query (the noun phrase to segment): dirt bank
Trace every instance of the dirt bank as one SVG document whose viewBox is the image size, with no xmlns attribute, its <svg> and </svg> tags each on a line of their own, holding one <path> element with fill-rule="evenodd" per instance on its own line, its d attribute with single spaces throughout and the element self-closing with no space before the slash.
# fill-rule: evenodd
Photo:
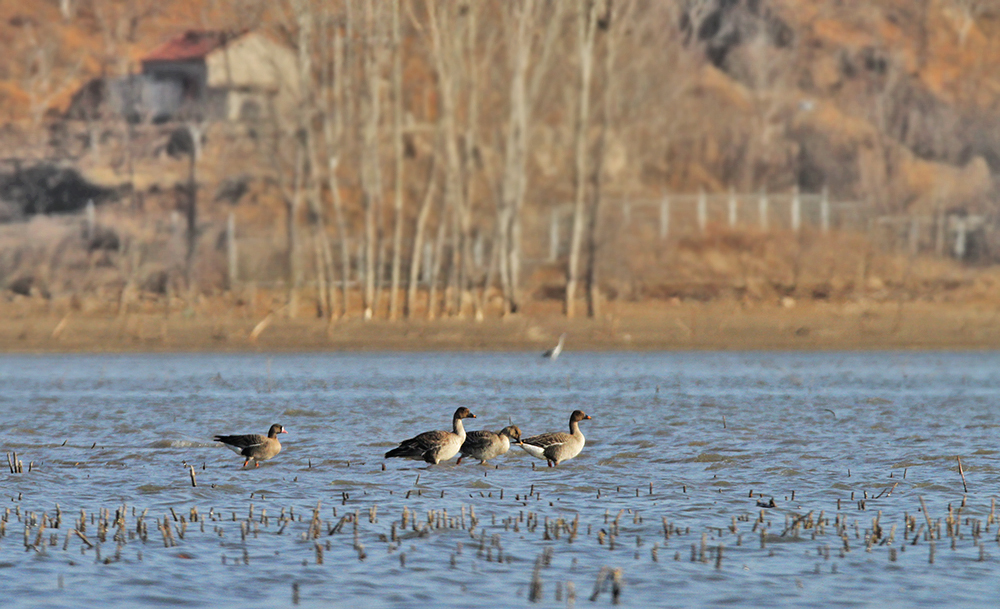
<svg viewBox="0 0 1000 609">
<path fill-rule="evenodd" d="M 0 351 L 8 353 L 96 352 L 279 351 L 403 350 L 408 351 L 453 350 L 483 351 L 504 350 L 542 350 L 554 344 L 560 332 L 568 332 L 567 350 L 737 350 L 1000 349 L 1000 308 L 987 303 L 829 303 L 807 302 L 750 306 L 734 302 L 620 304 L 601 320 L 565 320 L 556 309 L 540 309 L 531 315 L 481 321 L 454 319 L 397 322 L 348 320 L 329 325 L 313 318 L 255 318 L 230 315 L 138 313 L 118 317 L 80 314 L 5 314 L 0 317 Z"/>
</svg>

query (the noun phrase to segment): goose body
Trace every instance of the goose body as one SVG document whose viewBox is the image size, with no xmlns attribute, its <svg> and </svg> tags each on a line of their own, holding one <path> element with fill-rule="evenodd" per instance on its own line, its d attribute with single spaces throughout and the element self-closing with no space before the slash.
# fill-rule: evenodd
<svg viewBox="0 0 1000 609">
<path fill-rule="evenodd" d="M 551 432 L 530 437 L 522 440 L 521 446 L 528 454 L 541 459 L 545 459 L 550 467 L 555 466 L 580 454 L 585 444 L 585 438 L 579 427 L 579 421 L 592 419 L 581 410 L 576 410 L 571 414 L 569 423 L 570 433 L 560 432 Z"/>
<path fill-rule="evenodd" d="M 466 439 L 467 435 L 462 422 L 466 418 L 476 418 L 466 407 L 459 407 L 453 415 L 453 431 L 436 430 L 422 433 L 412 438 L 400 442 L 399 446 L 385 453 L 386 458 L 398 457 L 425 461 L 434 465 L 452 458 L 458 453 Z"/>
<path fill-rule="evenodd" d="M 244 467 L 252 460 L 255 462 L 255 467 L 259 467 L 259 462 L 273 458 L 281 451 L 281 444 L 277 437 L 278 433 L 288 433 L 281 424 L 273 424 L 266 435 L 256 434 L 230 435 L 214 435 L 214 440 L 223 443 L 226 447 L 246 458 L 242 466 Z"/>
<path fill-rule="evenodd" d="M 481 464 L 485 464 L 488 460 L 508 452 L 511 442 L 520 442 L 521 431 L 517 426 L 511 425 L 503 429 L 498 433 L 486 430 L 480 430 L 468 432 L 465 440 L 460 449 L 461 454 L 456 464 L 460 463 L 466 457 L 478 458 Z"/>
</svg>

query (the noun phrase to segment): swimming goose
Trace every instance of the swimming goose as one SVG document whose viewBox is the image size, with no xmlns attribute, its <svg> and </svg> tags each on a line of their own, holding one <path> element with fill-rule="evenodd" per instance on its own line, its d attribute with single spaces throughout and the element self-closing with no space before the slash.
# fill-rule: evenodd
<svg viewBox="0 0 1000 609">
<path fill-rule="evenodd" d="M 458 453 L 467 437 L 462 421 L 466 418 L 477 418 L 467 407 L 459 407 L 453 415 L 453 431 L 429 431 L 403 441 L 395 448 L 384 454 L 386 458 L 398 457 L 425 461 L 434 465 L 453 457 Z"/>
<path fill-rule="evenodd" d="M 259 461 L 271 459 L 281 451 L 281 445 L 277 437 L 278 433 L 288 433 L 282 425 L 273 423 L 266 436 L 259 434 L 231 435 L 214 435 L 214 440 L 222 443 L 228 448 L 245 457 L 244 468 L 252 459 L 255 463 L 255 467 L 259 467 Z"/>
<path fill-rule="evenodd" d="M 579 428 L 579 421 L 592 418 L 579 410 L 575 410 L 570 417 L 569 423 L 570 433 L 560 432 L 552 432 L 530 437 L 521 441 L 522 448 L 531 455 L 541 459 L 545 459 L 550 467 L 559 465 L 559 463 L 577 456 L 582 450 L 585 444 L 585 438 Z"/>
<path fill-rule="evenodd" d="M 480 460 L 481 465 L 490 459 L 508 452 L 511 442 L 519 443 L 521 432 L 517 426 L 511 425 L 504 428 L 498 433 L 486 430 L 469 431 L 460 450 L 461 454 L 456 464 L 460 464 L 463 459 L 468 456 Z"/>
</svg>

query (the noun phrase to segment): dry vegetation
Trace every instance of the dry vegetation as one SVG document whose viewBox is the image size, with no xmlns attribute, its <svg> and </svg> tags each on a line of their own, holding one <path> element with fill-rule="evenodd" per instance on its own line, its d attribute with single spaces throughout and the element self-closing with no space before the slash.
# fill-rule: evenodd
<svg viewBox="0 0 1000 609">
<path fill-rule="evenodd" d="M 685 307 L 703 312 L 706 327 L 718 327 L 733 310 L 769 311 L 774 320 L 808 310 L 835 328 L 822 310 L 883 307 L 896 345 L 921 344 L 919 329 L 952 310 L 969 317 L 963 328 L 993 323 L 979 315 L 996 294 L 995 177 L 1000 170 L 1000 81 L 991 67 L 999 59 L 1000 7 L 986 0 L 880 0 L 859 6 L 836 1 L 756 0 L 433 2 L 202 0 L 62 0 L 0 4 L 0 39 L 11 51 L 0 62 L 0 106 L 6 110 L 0 137 L 8 151 L 0 178 L 0 314 L 11 321 L 38 317 L 43 331 L 11 324 L 6 345 L 45 349 L 55 326 L 73 316 L 121 330 L 144 316 L 193 325 L 183 345 L 241 344 L 263 318 L 272 329 L 304 317 L 325 346 L 335 324 L 346 335 L 358 330 L 347 319 L 412 319 L 409 328 L 432 333 L 415 319 L 503 319 L 517 312 L 540 322 L 516 321 L 520 331 L 505 337 L 505 321 L 448 344 L 525 346 L 549 340 L 567 317 L 587 315 L 597 322 L 573 326 L 594 346 L 612 346 L 635 331 L 660 336 L 660 344 L 716 345 L 673 312 Z M 68 118 L 77 91 L 93 78 L 138 73 L 142 57 L 165 40 L 189 29 L 242 32 L 252 27 L 296 54 L 297 110 L 248 122 L 213 121 L 190 113 L 163 124 L 129 124 L 106 107 L 82 120 Z M 808 222 L 800 232 L 742 221 L 735 228 L 713 218 L 705 232 L 678 230 L 661 239 L 655 222 L 623 221 L 622 201 L 679 192 L 729 190 L 827 192 L 836 200 L 858 201 L 861 224 L 825 232 Z M 75 168 L 90 182 L 113 189 L 89 225 L 84 212 L 29 218 L 25 196 L 8 188 L 21 170 L 41 163 Z M 956 237 L 945 215 L 981 217 L 961 261 L 948 258 Z M 566 208 L 562 248 L 555 260 L 547 258 L 549 217 Z M 923 222 L 920 235 L 880 230 L 874 218 L 890 216 Z M 903 339 L 907 307 L 920 311 L 910 339 Z M 765 338 L 769 330 L 750 323 L 743 345 Z M 236 227 L 235 253 L 226 237 L 230 214 Z M 991 344 L 977 335 L 954 344 Z M 66 197 L 65 206 L 81 210 L 83 202 Z M 168 330 L 149 333 L 171 344 Z"/>
</svg>

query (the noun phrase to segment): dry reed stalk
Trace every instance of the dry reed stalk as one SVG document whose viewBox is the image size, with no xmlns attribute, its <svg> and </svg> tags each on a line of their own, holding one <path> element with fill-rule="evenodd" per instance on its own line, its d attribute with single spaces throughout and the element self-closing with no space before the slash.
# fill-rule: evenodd
<svg viewBox="0 0 1000 609">
<path fill-rule="evenodd" d="M 70 318 L 70 314 L 66 314 L 60 322 L 56 326 L 52 332 L 51 337 L 53 339 L 58 339 L 67 326 Z"/>
<path fill-rule="evenodd" d="M 95 546 L 84 533 L 77 529 L 73 531 L 89 548 L 93 548 Z"/>
<path fill-rule="evenodd" d="M 968 491 L 964 471 L 960 457 L 957 457 L 959 471 L 962 479 L 964 492 L 968 494 Z"/>
<path fill-rule="evenodd" d="M 933 538 L 933 526 L 931 520 L 927 511 L 926 505 L 922 496 L 918 496 L 919 500 L 921 504 L 921 508 L 923 512 L 925 517 L 927 530 L 932 540 Z"/>
</svg>

